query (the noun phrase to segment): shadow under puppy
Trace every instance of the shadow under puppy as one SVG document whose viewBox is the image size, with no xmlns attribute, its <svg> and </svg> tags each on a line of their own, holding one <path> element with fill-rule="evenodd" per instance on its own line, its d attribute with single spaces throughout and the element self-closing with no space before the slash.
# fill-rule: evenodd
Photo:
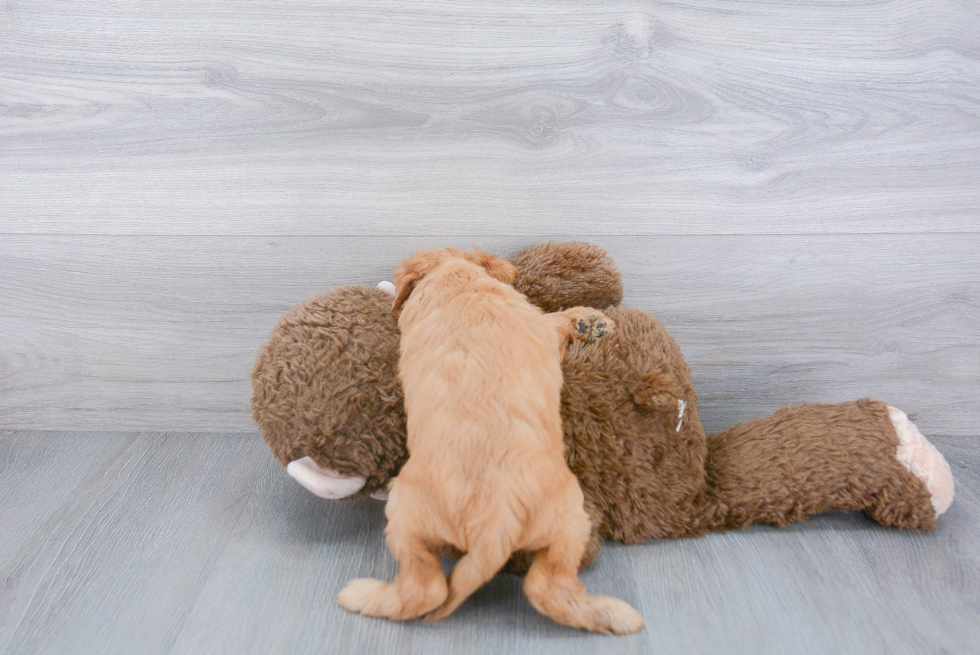
<svg viewBox="0 0 980 655">
<path fill-rule="evenodd" d="M 388 545 L 400 568 L 393 584 L 371 579 L 352 580 L 338 596 L 338 602 L 349 611 L 399 620 L 444 618 L 502 568 L 514 551 L 530 551 L 534 557 L 523 586 L 534 608 L 559 623 L 596 632 L 626 634 L 642 628 L 644 619 L 623 600 L 587 594 L 576 574 L 591 530 L 581 489 L 565 460 L 560 410 L 561 356 L 569 339 L 595 340 L 614 326 L 601 312 L 583 306 L 545 315 L 512 287 L 518 271 L 505 260 L 475 249 L 473 255 L 457 248 L 422 251 L 402 262 L 394 277 L 396 292 L 392 310 L 401 330 L 399 376 L 404 387 L 409 458 L 391 485 L 386 512 Z M 440 565 L 439 552 L 449 546 L 465 553 L 452 572 L 448 585 Z"/>
</svg>

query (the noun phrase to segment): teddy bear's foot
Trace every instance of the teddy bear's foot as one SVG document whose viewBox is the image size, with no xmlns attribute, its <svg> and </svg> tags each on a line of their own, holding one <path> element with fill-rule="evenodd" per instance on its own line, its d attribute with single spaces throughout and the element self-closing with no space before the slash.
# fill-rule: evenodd
<svg viewBox="0 0 980 655">
<path fill-rule="evenodd" d="M 894 472 L 872 496 L 869 504 L 861 511 L 880 524 L 902 528 L 931 530 L 936 527 L 938 517 L 950 507 L 954 493 L 954 485 L 950 467 L 940 452 L 919 431 L 903 412 L 888 405 L 887 414 L 898 441 L 892 455 L 895 459 L 882 467 L 881 472 L 891 468 Z"/>
<path fill-rule="evenodd" d="M 925 438 L 914 424 L 910 421 L 905 413 L 889 405 L 888 413 L 900 443 L 895 457 L 910 473 L 923 482 L 929 492 L 931 503 L 937 517 L 943 514 L 951 505 L 954 494 L 954 483 L 950 466 L 934 445 Z"/>
</svg>

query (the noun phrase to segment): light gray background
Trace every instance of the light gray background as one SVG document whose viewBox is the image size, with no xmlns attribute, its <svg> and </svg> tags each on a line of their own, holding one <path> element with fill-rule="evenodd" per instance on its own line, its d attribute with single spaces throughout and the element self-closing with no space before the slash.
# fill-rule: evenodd
<svg viewBox="0 0 980 655">
<path fill-rule="evenodd" d="M 0 6 L 0 427 L 250 431 L 247 372 L 256 350 L 279 314 L 308 295 L 343 283 L 378 282 L 417 247 L 476 244 L 506 254 L 548 238 L 585 238 L 607 247 L 624 271 L 628 304 L 657 312 L 678 340 L 696 376 L 706 426 L 716 430 L 791 403 L 878 397 L 913 413 L 926 433 L 975 435 L 980 404 L 980 2 L 962 1 L 734 2 L 277 2 L 12 2 Z"/>
<path fill-rule="evenodd" d="M 318 652 L 356 649 L 462 652 L 464 643 L 502 653 L 528 640 L 564 652 L 612 647 L 639 652 L 969 652 L 980 638 L 980 554 L 977 549 L 976 438 L 980 416 L 980 4 L 974 0 L 893 0 L 616 2 L 325 1 L 145 2 L 0 0 L 0 430 L 0 499 L 0 652 L 42 652 Z M 290 485 L 256 436 L 248 412 L 248 373 L 254 354 L 279 315 L 308 295 L 345 283 L 376 283 L 419 247 L 476 245 L 506 254 L 549 238 L 590 240 L 608 249 L 625 273 L 626 304 L 656 312 L 678 341 L 693 371 L 705 427 L 713 431 L 791 403 L 877 397 L 905 409 L 954 461 L 959 496 L 936 534 L 917 535 L 881 530 L 854 516 L 827 516 L 794 527 L 606 550 L 586 582 L 636 603 L 647 618 L 648 630 L 631 640 L 597 641 L 538 620 L 508 577 L 500 579 L 444 627 L 398 626 L 346 616 L 332 602 L 339 585 L 353 575 L 391 575 L 378 506 L 323 504 Z"/>
</svg>

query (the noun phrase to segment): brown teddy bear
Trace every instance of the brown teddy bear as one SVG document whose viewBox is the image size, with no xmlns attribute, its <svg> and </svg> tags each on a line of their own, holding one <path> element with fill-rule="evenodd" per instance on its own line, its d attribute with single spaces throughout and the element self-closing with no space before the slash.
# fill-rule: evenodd
<svg viewBox="0 0 980 655">
<path fill-rule="evenodd" d="M 510 260 L 520 270 L 515 286 L 546 313 L 581 304 L 601 309 L 618 324 L 614 332 L 592 343 L 573 342 L 565 351 L 562 408 L 567 460 L 582 486 L 595 531 L 583 565 L 591 561 L 602 538 L 631 544 L 653 538 L 692 537 L 755 523 L 786 524 L 826 510 L 857 509 L 884 525 L 931 530 L 953 499 L 953 478 L 946 460 L 902 412 L 882 402 L 866 399 L 830 405 L 813 404 L 783 408 L 770 417 L 751 420 L 712 436 L 704 435 L 690 374 L 679 349 L 660 322 L 647 312 L 617 306 L 622 298 L 621 274 L 603 249 L 584 243 L 547 243 L 524 250 Z M 303 301 L 278 321 L 252 368 L 252 414 L 273 454 L 303 486 L 326 499 L 380 495 L 407 458 L 402 392 L 397 376 L 399 336 L 389 289 L 349 285 Z M 528 561 L 518 556 L 509 569 L 520 573 Z"/>
</svg>

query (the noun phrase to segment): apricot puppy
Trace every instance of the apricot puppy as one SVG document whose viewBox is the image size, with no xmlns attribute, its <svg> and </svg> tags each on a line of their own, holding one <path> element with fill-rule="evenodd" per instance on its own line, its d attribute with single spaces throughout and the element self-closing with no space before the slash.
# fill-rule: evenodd
<svg viewBox="0 0 980 655">
<path fill-rule="evenodd" d="M 417 618 L 442 619 L 498 572 L 515 550 L 535 553 L 523 588 L 534 608 L 560 623 L 596 632 L 626 634 L 641 629 L 644 619 L 621 599 L 587 595 L 576 574 L 590 530 L 580 485 L 565 463 L 559 406 L 562 381 L 560 357 L 569 338 L 594 340 L 615 326 L 597 310 L 581 307 L 544 315 L 511 286 L 518 272 L 509 262 L 478 250 L 439 249 L 419 252 L 402 262 L 395 275 L 396 295 L 392 309 L 401 330 L 399 374 L 405 393 L 409 458 L 392 484 L 386 509 L 388 545 L 400 568 L 393 584 L 371 579 L 353 579 L 337 597 L 346 610 L 398 620 Z M 449 545 L 464 553 L 447 581 L 440 566 L 439 549 Z"/>
</svg>

